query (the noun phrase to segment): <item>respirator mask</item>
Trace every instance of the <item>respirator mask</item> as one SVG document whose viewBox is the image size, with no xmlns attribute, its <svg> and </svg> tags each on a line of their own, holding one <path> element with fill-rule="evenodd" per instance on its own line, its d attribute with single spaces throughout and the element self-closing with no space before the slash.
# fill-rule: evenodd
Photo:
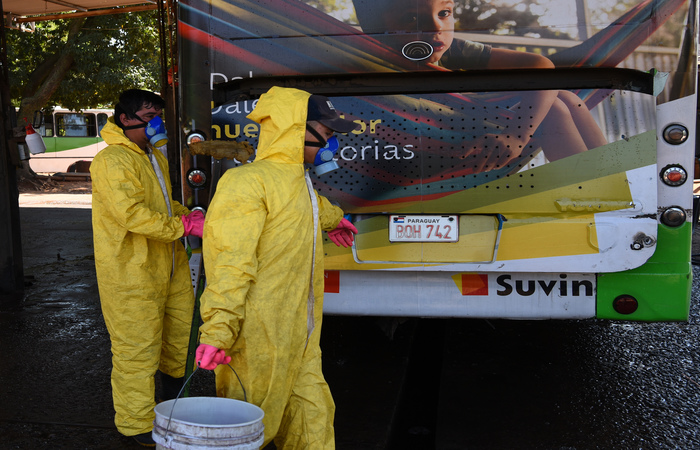
<svg viewBox="0 0 700 450">
<path fill-rule="evenodd" d="M 126 127 L 124 127 L 124 130 L 129 130 L 139 128 L 145 128 L 144 132 L 151 145 L 157 148 L 163 147 L 168 141 L 167 133 L 164 122 L 160 116 L 156 116 L 147 122 L 142 119 L 137 115 L 133 114 L 136 118 L 140 119 L 143 124 Z"/>
<path fill-rule="evenodd" d="M 167 144 L 168 140 L 167 133 L 163 120 L 160 116 L 157 116 L 152 119 L 146 124 L 145 133 L 149 140 L 152 145 L 157 148 L 161 147 Z"/>
<path fill-rule="evenodd" d="M 317 131 L 307 124 L 306 129 L 318 139 L 318 142 L 304 141 L 306 146 L 316 146 L 321 147 L 318 151 L 313 162 L 316 175 L 320 176 L 333 171 L 339 169 L 339 165 L 333 159 L 339 148 L 339 143 L 336 137 L 333 136 L 326 141 Z"/>
</svg>

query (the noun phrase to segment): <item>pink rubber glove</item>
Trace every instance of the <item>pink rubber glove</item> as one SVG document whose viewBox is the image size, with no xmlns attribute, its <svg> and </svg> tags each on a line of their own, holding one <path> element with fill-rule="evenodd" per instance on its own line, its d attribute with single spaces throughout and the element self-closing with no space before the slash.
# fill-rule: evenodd
<svg viewBox="0 0 700 450">
<path fill-rule="evenodd" d="M 210 345 L 204 344 L 200 344 L 196 350 L 196 364 L 200 367 L 207 370 L 212 370 L 221 364 L 227 364 L 231 361 L 231 357 L 225 355 L 225 351 Z"/>
<path fill-rule="evenodd" d="M 203 233 L 203 229 L 205 218 L 204 214 L 200 210 L 195 210 L 189 214 L 181 216 L 181 219 L 185 230 L 183 236 L 187 236 L 192 235 L 201 238 Z"/>
<path fill-rule="evenodd" d="M 354 225 L 349 221 L 347 219 L 343 218 L 334 230 L 327 232 L 329 239 L 333 242 L 338 246 L 348 247 L 352 245 L 354 240 L 354 235 L 358 233 L 358 231 Z"/>
</svg>

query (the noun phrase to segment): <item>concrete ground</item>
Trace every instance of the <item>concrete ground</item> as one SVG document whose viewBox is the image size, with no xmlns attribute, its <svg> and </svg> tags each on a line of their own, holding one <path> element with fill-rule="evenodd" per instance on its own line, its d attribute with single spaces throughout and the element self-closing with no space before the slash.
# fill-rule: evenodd
<svg viewBox="0 0 700 450">
<path fill-rule="evenodd" d="M 125 449 L 139 446 L 119 434 L 113 424 L 110 381 L 111 358 L 109 341 L 100 311 L 94 272 L 90 218 L 90 195 L 58 195 L 40 200 L 50 194 L 22 195 L 20 210 L 25 278 L 25 300 L 20 311 L 0 312 L 0 345 L 3 350 L 4 362 L 0 367 L 0 378 L 4 387 L 0 393 L 0 433 L 3 437 L 1 448 L 26 449 Z"/>
<path fill-rule="evenodd" d="M 144 448 L 119 433 L 114 425 L 110 383 L 111 357 L 109 338 L 101 313 L 95 275 L 91 223 L 91 195 L 62 192 L 33 192 L 20 194 L 20 209 L 26 290 L 22 308 L 17 311 L 0 311 L 0 345 L 3 362 L 0 366 L 0 449 L 117 449 Z M 338 448 L 363 450 L 386 448 L 393 414 L 405 363 L 404 350 L 409 344 L 408 330 L 402 328 L 391 341 L 369 318 L 351 320 L 328 316 L 324 322 L 324 372 L 336 400 L 336 437 Z M 213 373 L 201 370 L 192 378 L 190 396 L 215 396 Z M 366 361 L 369 348 L 376 352 L 377 361 Z"/>
<path fill-rule="evenodd" d="M 142 448 L 130 439 L 119 434 L 114 426 L 110 384 L 111 356 L 109 339 L 101 314 L 95 276 L 91 226 L 91 199 L 89 194 L 30 193 L 21 195 L 20 204 L 26 295 L 21 310 L 0 312 L 0 342 L 4 363 L 0 365 L 0 379 L 4 388 L 0 391 L 0 449 L 117 449 Z M 205 375 L 197 383 L 197 390 L 204 392 L 212 387 L 213 380 Z"/>
</svg>

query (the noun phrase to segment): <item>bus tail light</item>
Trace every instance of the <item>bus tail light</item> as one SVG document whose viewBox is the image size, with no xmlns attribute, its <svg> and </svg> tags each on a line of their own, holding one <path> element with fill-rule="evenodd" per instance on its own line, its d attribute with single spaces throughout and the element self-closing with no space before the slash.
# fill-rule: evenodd
<svg viewBox="0 0 700 450">
<path fill-rule="evenodd" d="M 187 177 L 187 181 L 191 188 L 202 188 L 206 184 L 207 178 L 206 174 L 203 170 L 199 169 L 193 169 L 188 172 Z"/>
<path fill-rule="evenodd" d="M 197 142 L 201 142 L 206 140 L 203 132 L 196 130 L 187 135 L 186 140 L 187 145 L 189 145 L 192 143 Z"/>
<path fill-rule="evenodd" d="M 671 124 L 664 129 L 663 136 L 664 140 L 668 143 L 674 145 L 679 145 L 683 143 L 688 139 L 689 133 L 688 129 L 684 126 L 679 124 Z"/>
<path fill-rule="evenodd" d="M 664 183 L 669 186 L 679 186 L 685 183 L 688 177 L 687 171 L 683 167 L 679 165 L 670 165 L 661 170 L 660 175 Z"/>
<path fill-rule="evenodd" d="M 621 295 L 614 299 L 613 304 L 613 308 L 617 313 L 626 315 L 634 313 L 638 308 L 638 302 L 636 298 L 630 295 Z"/>
<path fill-rule="evenodd" d="M 677 227 L 683 225 L 686 221 L 687 216 L 685 210 L 677 206 L 673 206 L 664 210 L 661 214 L 660 218 L 662 223 L 668 226 L 673 227 Z"/>
</svg>

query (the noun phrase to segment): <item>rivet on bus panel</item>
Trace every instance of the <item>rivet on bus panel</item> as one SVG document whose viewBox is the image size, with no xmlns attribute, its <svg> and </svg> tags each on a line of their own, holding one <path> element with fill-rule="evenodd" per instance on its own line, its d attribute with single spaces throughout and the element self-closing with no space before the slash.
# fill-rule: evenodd
<svg viewBox="0 0 700 450">
<path fill-rule="evenodd" d="M 620 314 L 625 314 L 625 315 L 634 313 L 638 308 L 638 301 L 633 296 L 624 294 L 625 295 L 621 295 L 614 299 L 613 303 L 613 307 L 616 312 Z"/>
</svg>

